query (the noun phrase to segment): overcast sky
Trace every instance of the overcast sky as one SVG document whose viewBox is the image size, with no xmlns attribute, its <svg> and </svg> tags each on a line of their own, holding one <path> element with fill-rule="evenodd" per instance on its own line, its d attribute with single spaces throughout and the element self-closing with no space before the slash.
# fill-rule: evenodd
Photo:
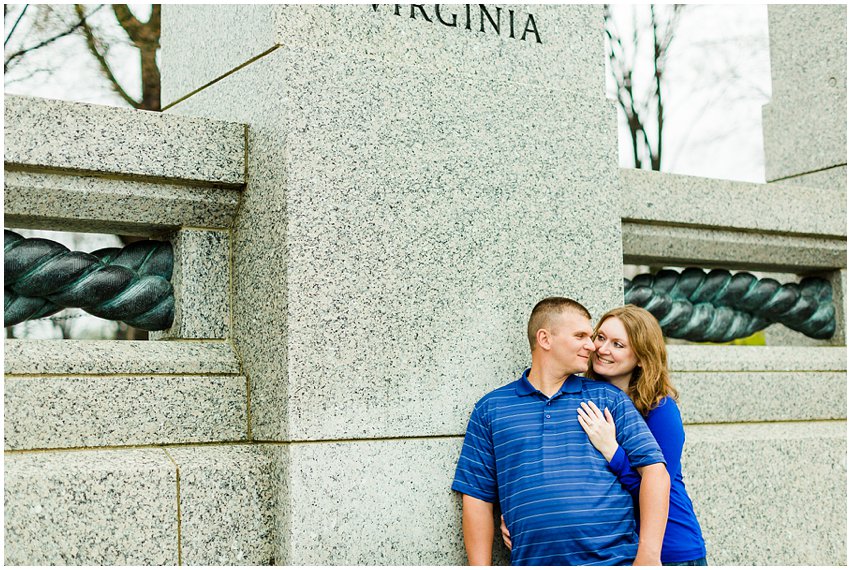
<svg viewBox="0 0 851 570">
<path fill-rule="evenodd" d="M 765 182 L 762 136 L 762 106 L 770 101 L 771 83 L 768 37 L 767 7 L 763 5 L 735 6 L 700 6 L 688 5 L 685 9 L 673 43 L 668 68 L 670 95 L 666 103 L 666 135 L 669 152 L 663 161 L 662 170 L 675 173 L 758 182 Z M 629 145 L 620 144 L 620 153 L 629 152 Z M 623 130 L 620 141 L 625 142 Z"/>
</svg>

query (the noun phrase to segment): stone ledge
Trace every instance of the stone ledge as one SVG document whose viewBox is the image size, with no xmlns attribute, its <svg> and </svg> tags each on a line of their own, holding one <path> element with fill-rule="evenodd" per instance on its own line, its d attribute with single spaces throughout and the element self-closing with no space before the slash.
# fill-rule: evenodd
<svg viewBox="0 0 851 570">
<path fill-rule="evenodd" d="M 800 273 L 829 270 L 845 266 L 847 262 L 847 240 L 843 238 L 832 238 L 784 235 L 725 230 L 705 227 L 695 228 L 638 223 L 623 221 L 622 234 L 624 263 L 640 265 L 697 266 L 708 268 L 718 267 L 730 270 L 773 271 Z"/>
<path fill-rule="evenodd" d="M 199 118 L 179 117 L 160 113 L 39 98 L 5 95 L 5 140 L 4 163 L 23 167 L 131 176 L 143 176 L 158 179 L 176 179 L 221 185 L 240 186 L 245 184 L 245 129 L 243 125 Z"/>
<path fill-rule="evenodd" d="M 168 229 L 187 226 L 213 228 L 230 228 L 238 206 L 240 190 L 103 178 L 92 176 L 26 172 L 6 169 L 4 184 L 5 227 L 108 233 L 148 236 L 157 235 Z"/>
<path fill-rule="evenodd" d="M 239 361 L 231 343 L 218 341 L 190 342 L 50 340 L 26 340 L 6 339 L 4 345 L 5 375 L 34 375 L 57 374 L 62 375 L 159 374 L 240 374 Z"/>
<path fill-rule="evenodd" d="M 8 565 L 176 565 L 178 561 L 178 533 L 176 469 L 163 450 L 131 450 L 85 451 L 6 454 L 4 458 L 4 514 L 5 536 L 4 562 Z"/>
<path fill-rule="evenodd" d="M 9 450 L 138 445 L 243 440 L 247 438 L 247 410 L 246 381 L 243 376 L 163 376 L 47 377 L 31 376 L 6 378 L 4 388 L 4 427 L 5 449 Z"/>
<path fill-rule="evenodd" d="M 684 225 L 688 226 L 830 237 L 843 237 L 847 235 L 845 193 L 778 182 L 767 185 L 621 168 L 620 177 L 623 193 L 621 201 L 621 218 L 626 221 L 652 223 L 660 225 Z"/>
<path fill-rule="evenodd" d="M 717 372 L 797 371 L 801 372 L 834 371 L 843 372 L 847 370 L 847 351 L 846 347 L 726 346 L 692 345 L 668 345 L 669 367 L 673 372 L 689 371 L 700 372 Z"/>
<path fill-rule="evenodd" d="M 846 384 L 846 372 L 674 372 L 671 380 L 680 393 L 679 405 L 684 423 L 719 423 L 845 419 L 847 415 Z"/>
<path fill-rule="evenodd" d="M 847 421 L 802 421 L 800 422 L 774 422 L 734 423 L 727 425 L 701 425 L 689 426 L 685 427 L 687 442 L 702 445 L 726 442 L 751 442 L 828 440 L 843 444 L 846 440 L 847 432 Z"/>
</svg>

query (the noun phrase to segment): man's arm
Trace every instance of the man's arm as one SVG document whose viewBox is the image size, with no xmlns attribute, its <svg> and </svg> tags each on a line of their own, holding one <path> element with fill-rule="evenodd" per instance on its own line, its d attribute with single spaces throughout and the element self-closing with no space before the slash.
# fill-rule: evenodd
<svg viewBox="0 0 851 570">
<path fill-rule="evenodd" d="M 670 485 L 670 479 L 664 463 L 657 463 L 637 468 L 642 477 L 639 494 L 640 528 L 638 551 L 633 566 L 661 565 L 661 550 L 668 517 Z"/>
<path fill-rule="evenodd" d="M 462 523 L 465 546 L 469 564 L 475 566 L 490 566 L 492 562 L 492 552 L 494 533 L 493 504 L 468 495 L 462 494 Z"/>
</svg>

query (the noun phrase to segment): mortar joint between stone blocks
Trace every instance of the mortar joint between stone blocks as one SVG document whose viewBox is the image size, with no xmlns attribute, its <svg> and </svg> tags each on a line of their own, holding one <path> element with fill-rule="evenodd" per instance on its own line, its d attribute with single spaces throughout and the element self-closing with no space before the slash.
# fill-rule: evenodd
<svg viewBox="0 0 851 570">
<path fill-rule="evenodd" d="M 254 62 L 271 53 L 281 47 L 281 44 L 275 44 L 273 47 L 248 60 L 198 88 L 188 93 L 163 107 L 162 112 L 166 111 L 184 101 L 233 74 Z"/>
<path fill-rule="evenodd" d="M 208 447 L 241 446 L 257 444 L 259 442 L 244 440 L 226 440 L 228 441 L 198 442 L 160 443 L 142 444 L 110 445 L 87 447 L 69 447 L 18 449 L 4 449 L 4 453 L 8 455 L 27 454 L 77 452 L 119 451 L 128 450 L 147 450 L 192 447 Z"/>
<path fill-rule="evenodd" d="M 162 448 L 163 451 L 168 458 L 175 467 L 176 478 L 177 516 L 177 542 L 178 566 L 182 565 L 182 550 L 181 507 L 180 484 L 180 470 L 179 466 L 166 448 Z"/>
</svg>

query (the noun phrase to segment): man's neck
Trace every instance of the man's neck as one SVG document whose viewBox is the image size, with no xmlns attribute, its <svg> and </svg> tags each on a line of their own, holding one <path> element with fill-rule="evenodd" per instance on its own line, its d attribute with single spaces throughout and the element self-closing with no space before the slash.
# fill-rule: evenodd
<svg viewBox="0 0 851 570">
<path fill-rule="evenodd" d="M 561 387 L 568 375 L 561 372 L 557 372 L 549 369 L 533 361 L 531 369 L 527 377 L 531 385 L 549 398 L 553 396 Z"/>
</svg>

